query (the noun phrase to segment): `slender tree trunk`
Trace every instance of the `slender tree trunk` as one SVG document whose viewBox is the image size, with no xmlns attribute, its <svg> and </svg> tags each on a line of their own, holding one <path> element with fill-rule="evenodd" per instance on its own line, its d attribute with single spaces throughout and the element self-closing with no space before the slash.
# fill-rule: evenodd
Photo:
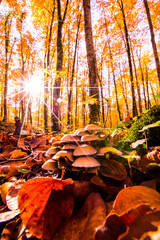
<svg viewBox="0 0 160 240">
<path fill-rule="evenodd" d="M 77 16 L 77 28 L 76 39 L 74 52 L 73 63 L 72 68 L 72 72 L 71 76 L 70 85 L 68 97 L 68 123 L 70 126 L 71 122 L 71 101 L 73 89 L 73 83 L 75 70 L 76 56 L 77 50 L 78 38 L 79 30 L 80 26 L 81 14 Z"/>
<path fill-rule="evenodd" d="M 46 134 L 48 131 L 48 104 L 49 86 L 49 73 L 50 61 L 51 47 L 51 43 L 53 30 L 53 26 L 55 10 L 55 0 L 53 0 L 53 6 L 51 20 L 49 28 L 49 33 L 47 29 L 46 36 L 46 51 L 44 59 L 44 69 L 47 70 L 44 74 L 44 127 Z M 48 39 L 48 43 L 47 41 Z"/>
<path fill-rule="evenodd" d="M 8 113 L 7 104 L 7 100 L 8 84 L 8 76 L 9 64 L 11 59 L 12 53 L 13 48 L 16 40 L 15 39 L 12 48 L 11 46 L 10 52 L 9 54 L 10 38 L 10 34 L 12 21 L 12 17 L 10 17 L 10 13 L 6 16 L 5 23 L 5 69 L 4 86 L 4 96 L 3 94 L 4 102 L 3 101 L 4 112 L 3 121 L 7 121 L 7 111 Z"/>
<path fill-rule="evenodd" d="M 146 94 L 144 80 L 144 75 L 143 71 L 140 57 L 139 57 L 137 53 L 138 61 L 139 59 L 139 64 L 141 75 L 142 84 L 143 88 L 143 93 L 144 97 L 145 109 L 147 109 L 147 105 Z"/>
<path fill-rule="evenodd" d="M 86 97 L 86 90 L 84 85 L 82 85 L 82 103 L 83 101 L 82 109 L 82 117 L 83 127 L 85 127 L 86 123 L 86 103 L 85 105 Z"/>
<path fill-rule="evenodd" d="M 123 5 L 123 1 L 121 0 L 120 1 L 120 2 L 118 1 L 119 6 L 122 13 L 123 18 L 124 28 L 126 44 L 128 60 L 129 67 L 130 79 L 131 84 L 132 100 L 132 111 L 133 117 L 137 116 L 138 115 L 136 103 L 135 91 L 134 84 L 133 74 L 132 65 L 131 54 L 129 40 L 129 36 L 127 26 L 125 14 Z"/>
<path fill-rule="evenodd" d="M 93 43 L 92 28 L 91 15 L 91 11 L 90 0 L 83 0 L 84 19 L 85 33 L 85 38 L 87 54 L 87 58 L 89 73 L 89 96 L 94 98 L 97 101 L 92 104 L 89 104 L 90 112 L 90 123 L 95 123 L 99 121 L 99 96 L 98 81 L 98 77 L 97 73 L 98 73 L 97 69 L 96 56 Z"/>
<path fill-rule="evenodd" d="M 8 56 L 9 40 L 9 32 L 10 32 L 8 28 L 9 28 L 8 23 L 9 25 L 9 15 L 6 16 L 5 27 L 5 72 L 4 87 L 4 114 L 3 121 L 7 121 L 7 99 L 8 83 Z"/>
<path fill-rule="evenodd" d="M 146 69 L 145 74 L 146 72 L 146 76 L 145 80 L 146 78 L 146 82 L 147 96 L 147 109 L 150 109 L 151 105 L 149 93 L 149 88 L 148 75 L 148 69 L 146 64 L 145 66 L 145 71 Z"/>
<path fill-rule="evenodd" d="M 119 104 L 118 95 L 117 85 L 115 75 L 115 73 L 113 61 L 113 57 L 111 49 L 109 35 L 108 30 L 108 26 L 106 20 L 105 21 L 106 30 L 107 36 L 107 40 L 109 49 L 109 53 L 111 65 L 112 73 L 113 77 L 113 81 L 115 90 L 116 99 L 116 103 L 119 119 L 121 122 L 122 120 Z"/>
<path fill-rule="evenodd" d="M 155 103 L 157 103 L 157 101 L 155 93 L 151 82 L 150 81 L 150 86 L 153 98 Z"/>
<path fill-rule="evenodd" d="M 135 62 L 135 60 L 132 46 L 132 42 L 130 41 L 131 50 L 132 58 L 134 69 L 136 83 L 138 98 L 138 103 L 140 115 L 142 112 L 142 104 L 140 90 L 140 85 L 138 81 L 137 70 Z"/>
<path fill-rule="evenodd" d="M 125 79 L 123 80 L 121 68 L 119 65 L 120 72 L 121 84 L 122 91 L 122 95 L 123 95 L 126 108 L 127 116 L 129 116 L 129 108 L 127 99 L 126 88 L 125 84 L 126 86 Z"/>
<path fill-rule="evenodd" d="M 67 11 L 68 4 L 69 0 L 66 1 L 65 11 L 63 17 L 63 19 L 61 15 L 61 1 L 59 0 L 57 0 L 58 12 L 58 21 L 57 40 L 57 64 L 56 68 L 57 76 L 55 80 L 53 92 L 53 100 L 54 98 L 53 107 L 52 124 L 53 124 L 52 129 L 59 132 L 60 131 L 59 120 L 60 106 L 57 100 L 60 96 L 61 77 L 62 68 L 63 62 L 63 54 L 62 35 L 62 29 L 65 18 Z"/>
<path fill-rule="evenodd" d="M 79 70 L 78 65 L 79 67 L 78 62 L 79 61 L 78 54 L 78 50 L 77 52 L 77 57 L 76 72 L 76 101 L 75 116 L 75 128 L 77 128 L 78 122 L 78 68 Z M 78 46 L 77 47 L 78 49 Z"/>
<path fill-rule="evenodd" d="M 103 54 L 102 52 L 101 61 L 101 74 L 99 80 L 100 88 L 101 98 L 101 102 L 102 116 L 103 125 L 105 122 L 105 118 L 104 105 L 104 101 L 103 90 L 103 86 L 102 82 L 103 78 L 103 72 L 102 67 L 103 69 L 102 65 L 103 67 Z"/>
<path fill-rule="evenodd" d="M 151 18 L 150 11 L 148 4 L 148 1 L 147 0 L 143 0 L 146 11 L 148 21 L 150 30 L 151 38 L 152 46 L 155 60 L 157 72 L 159 84 L 159 88 L 160 86 L 160 64 L 157 48 L 155 38 L 153 26 Z"/>
</svg>

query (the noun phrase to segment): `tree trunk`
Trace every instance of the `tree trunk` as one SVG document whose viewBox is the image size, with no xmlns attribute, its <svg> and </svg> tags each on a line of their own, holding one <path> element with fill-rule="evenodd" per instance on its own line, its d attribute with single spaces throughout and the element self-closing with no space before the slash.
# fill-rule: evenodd
<svg viewBox="0 0 160 240">
<path fill-rule="evenodd" d="M 146 64 L 145 66 L 145 71 L 146 69 L 145 74 L 146 72 L 146 76 L 145 80 L 146 78 L 146 82 L 147 96 L 147 109 L 150 109 L 151 105 L 149 93 L 149 88 L 148 75 L 148 69 Z"/>
<path fill-rule="evenodd" d="M 118 1 L 119 6 L 122 13 L 123 18 L 124 28 L 126 44 L 128 60 L 129 67 L 130 79 L 131 84 L 132 100 L 132 113 L 133 117 L 137 116 L 138 115 L 136 103 L 135 91 L 134 84 L 133 74 L 132 65 L 131 54 L 129 41 L 129 37 L 126 21 L 126 19 L 124 11 L 123 2 L 124 1 L 120 0 L 120 2 Z"/>
<path fill-rule="evenodd" d="M 77 28 L 76 39 L 74 53 L 73 62 L 72 69 L 72 73 L 71 77 L 69 90 L 68 97 L 68 124 L 71 125 L 71 101 L 73 89 L 73 83 L 75 70 L 76 56 L 77 50 L 78 38 L 79 30 L 80 26 L 81 14 L 77 16 Z"/>
<path fill-rule="evenodd" d="M 99 121 L 99 97 L 98 82 L 96 56 L 93 43 L 92 29 L 91 16 L 91 11 L 90 0 L 83 0 L 84 19 L 85 35 L 86 48 L 87 54 L 87 58 L 89 73 L 89 96 L 92 97 L 96 100 L 93 104 L 89 104 L 90 114 L 90 123 L 95 123 Z"/>
<path fill-rule="evenodd" d="M 129 110 L 129 108 L 127 98 L 126 84 L 125 79 L 123 80 L 121 68 L 119 65 L 120 73 L 121 85 L 122 91 L 122 95 L 123 95 L 126 108 L 127 116 L 129 116 L 130 115 Z"/>
<path fill-rule="evenodd" d="M 110 44 L 110 40 L 108 34 L 109 36 L 108 30 L 108 26 L 106 20 L 105 21 L 106 30 L 107 36 L 107 40 L 109 49 L 109 53 L 111 65 L 112 73 L 113 77 L 113 81 L 115 90 L 116 100 L 116 105 L 118 113 L 119 119 L 121 122 L 122 120 L 119 104 L 118 95 L 117 85 L 115 75 L 114 65 L 113 62 L 113 58 Z"/>
<path fill-rule="evenodd" d="M 44 74 L 44 127 L 46 134 L 48 131 L 48 103 L 49 85 L 49 73 L 48 73 L 50 65 L 50 60 L 51 44 L 53 28 L 54 17 L 55 9 L 55 0 L 53 2 L 53 6 L 51 20 L 49 28 L 49 33 L 47 30 L 46 35 L 46 51 L 44 59 L 44 69 L 47 70 Z M 48 38 L 48 43 L 47 41 Z"/>
<path fill-rule="evenodd" d="M 61 77 L 62 68 L 63 62 L 63 54 L 62 35 L 62 29 L 66 14 L 69 0 L 66 1 L 65 11 L 63 17 L 63 19 L 61 15 L 61 1 L 59 0 L 57 0 L 58 12 L 58 20 L 57 45 L 57 64 L 56 68 L 57 76 L 55 80 L 53 92 L 53 96 L 54 102 L 53 100 L 53 105 L 52 126 L 52 130 L 55 131 L 60 131 L 59 120 L 60 106 L 58 102 L 57 101 L 60 96 Z"/>
<path fill-rule="evenodd" d="M 130 42 L 131 50 L 132 58 L 134 69 L 136 83 L 138 98 L 138 103 L 140 115 L 142 112 L 142 104 L 140 90 L 140 84 L 138 83 L 138 79 L 136 66 L 133 52 L 132 44 L 131 40 Z"/>
<path fill-rule="evenodd" d="M 12 16 L 10 20 L 10 15 L 9 13 L 6 17 L 5 24 L 5 70 L 4 87 L 4 104 L 3 102 L 4 112 L 3 121 L 7 121 L 7 100 L 8 84 L 8 74 L 9 64 L 11 57 L 12 53 L 12 49 L 13 47 L 11 48 L 10 55 L 9 53 L 10 37 L 11 26 L 12 20 Z"/>
<path fill-rule="evenodd" d="M 143 92 L 145 107 L 145 109 L 147 109 L 147 105 L 146 94 L 144 80 L 144 75 L 141 62 L 140 57 L 138 57 L 140 69 L 141 75 L 142 84 L 143 88 Z"/>
<path fill-rule="evenodd" d="M 147 0 L 143 0 L 146 11 L 148 21 L 150 30 L 151 38 L 152 46 L 155 60 L 156 64 L 157 74 L 158 76 L 159 86 L 160 88 L 160 64 L 157 48 L 155 38 L 153 26 L 151 18 L 150 11 Z"/>
</svg>

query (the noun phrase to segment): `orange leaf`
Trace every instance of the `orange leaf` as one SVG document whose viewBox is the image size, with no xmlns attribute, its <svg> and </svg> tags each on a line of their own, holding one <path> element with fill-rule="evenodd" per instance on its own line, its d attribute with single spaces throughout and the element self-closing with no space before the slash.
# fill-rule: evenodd
<svg viewBox="0 0 160 240">
<path fill-rule="evenodd" d="M 11 153 L 10 159 L 15 159 L 27 156 L 27 153 L 22 151 L 18 149 L 19 150 L 15 150 L 12 152 Z"/>
<path fill-rule="evenodd" d="M 128 211 L 130 209 L 134 208 L 138 205 L 144 203 L 148 203 L 151 207 L 155 207 L 158 210 L 160 210 L 160 193 L 150 188 L 143 186 L 132 186 L 134 187 L 129 187 L 125 188 L 119 192 L 114 202 L 113 207 L 113 212 L 115 212 L 119 214 L 121 214 L 124 212 Z"/>
<path fill-rule="evenodd" d="M 160 211 L 154 211 L 146 214 L 142 217 L 138 218 L 130 224 L 130 225 L 127 229 L 127 231 L 120 236 L 119 237 L 118 239 L 121 240 L 136 239 L 140 239 L 141 236 L 145 233 L 151 231 L 157 231 L 158 226 L 160 226 Z M 153 238 L 158 240 L 160 238 Z M 144 238 L 147 239 L 151 239 L 149 238 Z"/>
<path fill-rule="evenodd" d="M 118 236 L 125 232 L 128 225 L 132 223 L 135 219 L 141 218 L 143 216 L 148 212 L 152 210 L 151 209 L 149 206 L 149 205 L 142 204 L 130 210 L 121 215 L 114 214 L 108 215 L 104 224 L 104 225 L 98 228 L 95 235 L 95 240 L 104 240 L 102 239 L 114 240 L 118 238 Z M 127 239 L 131 239 L 133 238 L 129 238 Z M 115 230 L 116 228 L 116 232 Z"/>
<path fill-rule="evenodd" d="M 58 231 L 55 236 L 54 240 L 92 240 L 97 227 L 100 225 L 102 225 L 106 216 L 106 209 L 105 204 L 101 197 L 99 193 L 91 193 L 86 200 L 84 204 L 77 214 L 75 215 L 67 221 L 65 225 L 58 229 Z"/>
<path fill-rule="evenodd" d="M 20 190 L 18 194 L 18 202 L 20 213 L 21 218 L 23 223 L 30 232 L 35 236 L 39 238 L 46 239 L 52 239 L 57 229 L 65 220 L 67 218 L 71 217 L 73 212 L 74 202 L 72 194 L 73 186 L 73 181 L 69 179 L 67 180 L 59 180 L 51 178 L 36 178 L 31 180 L 30 180 L 25 183 Z"/>
</svg>

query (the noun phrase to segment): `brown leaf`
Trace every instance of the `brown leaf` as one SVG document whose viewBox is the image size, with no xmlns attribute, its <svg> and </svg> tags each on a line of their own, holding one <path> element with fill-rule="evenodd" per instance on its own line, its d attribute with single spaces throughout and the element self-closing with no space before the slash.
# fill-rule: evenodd
<svg viewBox="0 0 160 240">
<path fill-rule="evenodd" d="M 147 203 L 151 205 L 150 206 L 157 209 L 158 210 L 160 210 L 160 194 L 156 191 L 150 188 L 143 186 L 132 186 L 134 187 L 129 187 L 125 188 L 119 192 L 114 202 L 113 207 L 113 212 L 117 213 L 118 214 L 122 214 L 122 213 L 127 211 L 130 209 L 134 208 L 138 205 L 143 203 Z"/>
<path fill-rule="evenodd" d="M 110 186 L 105 183 L 98 175 L 93 176 L 90 180 L 91 182 L 92 183 L 96 186 L 103 190 L 105 192 L 111 195 L 115 196 L 122 188 L 115 186 Z"/>
<path fill-rule="evenodd" d="M 22 151 L 19 149 L 17 150 L 15 150 L 12 152 L 11 153 L 10 159 L 16 159 L 21 158 L 27 156 L 27 153 Z"/>
<path fill-rule="evenodd" d="M 13 233 L 15 229 L 17 222 L 16 221 L 12 221 L 7 224 L 6 225 L 2 232 L 1 236 L 1 240 L 12 240 L 13 238 Z"/>
<path fill-rule="evenodd" d="M 63 227 L 60 228 L 53 239 L 56 240 L 84 240 L 92 240 L 96 229 L 99 225 L 102 225 L 104 220 L 106 216 L 106 209 L 105 204 L 101 197 L 99 193 L 91 193 L 86 200 L 84 204 L 77 214 L 70 219 L 66 222 Z"/>
<path fill-rule="evenodd" d="M 77 202 L 84 202 L 87 197 L 94 191 L 94 187 L 90 182 L 86 181 L 75 181 L 74 184 L 74 191 L 73 189 L 74 198 L 76 201 Z"/>
<path fill-rule="evenodd" d="M 156 240 L 160 239 L 160 226 L 159 224 L 158 229 L 157 231 L 150 231 L 146 233 L 145 233 L 141 236 L 140 240 Z"/>
<path fill-rule="evenodd" d="M 151 212 L 147 214 L 140 218 L 138 218 L 130 224 L 130 225 L 126 232 L 120 236 L 119 236 L 118 240 L 124 240 L 135 239 L 139 239 L 145 232 L 152 231 L 157 231 L 158 226 L 160 226 L 160 211 L 154 211 L 156 212 Z"/>
<path fill-rule="evenodd" d="M 141 167 L 142 171 L 146 172 L 147 170 L 147 168 L 146 168 L 148 164 L 153 163 L 158 163 L 159 165 L 160 161 L 160 151 L 157 149 L 154 150 L 150 152 L 144 156 L 143 157 L 141 163 Z"/>
<path fill-rule="evenodd" d="M 39 238 L 48 239 L 52 239 L 57 229 L 67 218 L 71 217 L 73 212 L 74 202 L 72 194 L 73 186 L 73 181 L 69 179 L 64 181 L 51 178 L 35 178 L 24 183 L 18 194 L 18 202 L 20 213 L 21 218 L 23 223 L 30 232 L 35 236 Z"/>
<path fill-rule="evenodd" d="M 111 214 L 107 217 L 105 222 L 104 225 L 97 229 L 95 236 L 95 240 L 101 240 L 105 239 L 110 240 L 115 240 L 121 234 L 126 231 L 127 226 L 131 224 L 134 220 L 146 214 L 146 212 L 151 211 L 151 209 L 149 206 L 149 205 L 142 204 L 132 209 L 124 213 L 124 214 L 119 215 L 115 214 Z M 116 232 L 115 230 L 116 228 Z"/>
<path fill-rule="evenodd" d="M 124 181 L 127 177 L 127 173 L 126 169 L 123 164 L 113 159 L 109 159 L 107 160 L 102 162 L 102 166 L 100 166 L 100 172 L 103 176 L 112 178 L 120 181 Z"/>
</svg>

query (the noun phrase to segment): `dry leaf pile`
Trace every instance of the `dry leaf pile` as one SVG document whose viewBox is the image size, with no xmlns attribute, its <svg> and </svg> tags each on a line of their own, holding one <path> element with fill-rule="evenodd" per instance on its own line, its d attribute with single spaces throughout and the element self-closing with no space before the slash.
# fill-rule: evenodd
<svg viewBox="0 0 160 240">
<path fill-rule="evenodd" d="M 29 136 L 19 139 L 8 134 L 1 134 L 0 139 L 0 147 L 1 151 L 0 160 L 0 191 L 1 195 L 0 208 L 0 227 L 2 240 L 22 239 L 67 240 L 124 240 L 137 239 L 144 240 L 149 239 L 153 240 L 158 238 L 160 234 L 160 204 L 159 181 L 159 172 L 160 152 L 159 147 L 155 147 L 142 156 L 138 155 L 135 151 L 129 154 L 126 159 L 126 154 L 111 146 L 105 146 L 105 139 L 108 138 L 113 141 L 112 136 L 106 136 L 101 128 L 89 124 L 86 128 L 77 130 L 74 134 L 67 134 L 63 136 L 52 136 L 39 135 Z"/>
</svg>

